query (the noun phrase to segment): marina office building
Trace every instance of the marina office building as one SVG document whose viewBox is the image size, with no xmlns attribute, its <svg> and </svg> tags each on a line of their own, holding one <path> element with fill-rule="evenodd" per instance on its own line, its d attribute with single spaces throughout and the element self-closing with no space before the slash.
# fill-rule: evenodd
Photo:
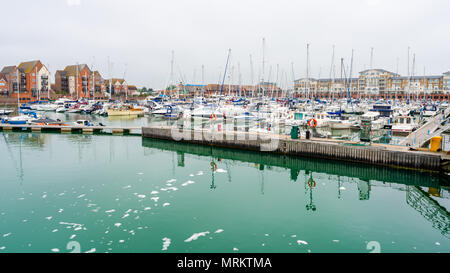
<svg viewBox="0 0 450 273">
<path fill-rule="evenodd" d="M 382 69 L 370 69 L 359 72 L 359 78 L 346 78 L 323 79 L 305 78 L 299 79 L 294 82 L 294 93 L 296 97 L 307 98 L 346 98 L 350 92 L 352 98 L 359 99 L 369 98 L 376 99 L 397 99 L 401 100 L 410 99 L 423 99 L 441 101 L 450 99 L 450 71 L 437 76 L 404 76 Z"/>
</svg>

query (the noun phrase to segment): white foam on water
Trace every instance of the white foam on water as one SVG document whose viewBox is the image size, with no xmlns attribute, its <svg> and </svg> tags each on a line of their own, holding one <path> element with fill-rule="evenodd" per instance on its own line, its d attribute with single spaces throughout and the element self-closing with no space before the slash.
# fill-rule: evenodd
<svg viewBox="0 0 450 273">
<path fill-rule="evenodd" d="M 227 171 L 223 169 L 218 169 L 214 172 L 219 173 L 227 173 Z"/>
<path fill-rule="evenodd" d="M 172 179 L 165 182 L 169 183 L 172 183 L 178 181 L 176 179 Z"/>
<path fill-rule="evenodd" d="M 160 193 L 157 191 L 152 191 L 151 193 L 152 195 Z"/>
<path fill-rule="evenodd" d="M 190 242 L 194 240 L 197 240 L 199 237 L 204 236 L 205 236 L 211 232 L 207 231 L 205 232 L 195 233 L 190 237 L 183 242 Z"/>
<path fill-rule="evenodd" d="M 441 244 L 438 242 L 434 243 L 439 246 Z"/>
<path fill-rule="evenodd" d="M 340 187 L 339 190 L 346 190 L 346 188 L 344 187 Z"/>
<path fill-rule="evenodd" d="M 233 251 L 239 251 L 239 249 L 237 248 L 233 248 Z"/>
<path fill-rule="evenodd" d="M 147 207 L 143 209 L 145 210 L 143 211 L 151 210 L 151 207 Z"/>
<path fill-rule="evenodd" d="M 182 186 L 185 186 L 196 183 L 193 181 L 188 181 L 184 183 L 183 182 Z"/>
<path fill-rule="evenodd" d="M 143 175 L 145 173 L 141 172 L 139 173 L 137 174 L 139 175 Z"/>
<path fill-rule="evenodd" d="M 7 247 L 4 246 L 0 247 L 0 250 L 5 250 L 6 248 Z"/>
<path fill-rule="evenodd" d="M 122 219 L 123 219 L 129 216 L 128 212 L 127 214 L 123 215 Z"/>
<path fill-rule="evenodd" d="M 221 233 L 225 230 L 221 229 L 217 229 L 219 230 L 215 231 L 215 233 Z"/>
<path fill-rule="evenodd" d="M 305 241 L 299 240 L 297 241 L 298 245 L 307 245 L 309 244 Z"/>
<path fill-rule="evenodd" d="M 71 240 L 75 238 L 77 236 L 74 234 L 72 235 L 71 235 L 69 239 Z"/>
<path fill-rule="evenodd" d="M 53 233 L 58 232 L 58 229 L 55 229 L 51 232 Z"/>
<path fill-rule="evenodd" d="M 127 189 L 131 188 L 131 185 L 126 185 L 128 186 L 123 187 L 123 189 Z"/>
<path fill-rule="evenodd" d="M 82 194 L 77 197 L 78 199 L 83 197 L 87 195 L 86 194 Z"/>
<path fill-rule="evenodd" d="M 266 237 L 270 236 L 268 235 L 270 234 L 265 234 Z"/>
<path fill-rule="evenodd" d="M 54 248 L 50 250 L 53 252 L 57 252 L 61 251 L 57 248 Z"/>
<path fill-rule="evenodd" d="M 58 195 L 61 196 L 65 195 L 65 192 L 61 193 Z"/>
<path fill-rule="evenodd" d="M 155 201 L 153 202 L 158 202 L 159 198 L 160 197 L 152 197 L 151 200 Z"/>
<path fill-rule="evenodd" d="M 166 251 L 170 245 L 171 243 L 171 239 L 169 238 L 164 238 L 162 239 L 163 241 L 162 251 Z"/>
<path fill-rule="evenodd" d="M 194 177 L 194 174 L 191 174 L 188 176 L 193 177 Z"/>
<path fill-rule="evenodd" d="M 164 202 L 163 207 L 169 206 L 171 204 L 169 203 L 165 203 Z"/>
<path fill-rule="evenodd" d="M 123 224 L 120 223 L 115 223 L 114 226 L 119 227 Z"/>
<path fill-rule="evenodd" d="M 297 237 L 297 235 L 293 235 L 290 237 L 295 238 Z"/>
<path fill-rule="evenodd" d="M 128 213 L 132 211 L 132 209 L 128 209 L 125 213 Z"/>
<path fill-rule="evenodd" d="M 61 213 L 62 213 L 64 209 L 59 209 L 58 212 Z"/>
<path fill-rule="evenodd" d="M 50 220 L 54 217 L 50 216 L 49 217 L 45 217 L 45 219 Z"/>
<path fill-rule="evenodd" d="M 44 200 L 47 196 L 47 194 L 44 194 L 42 197 Z"/>
<path fill-rule="evenodd" d="M 338 243 L 340 241 L 338 240 L 333 240 L 333 242 Z"/>
<path fill-rule="evenodd" d="M 89 250 L 84 253 L 92 253 L 96 252 L 96 248 L 93 248 Z"/>
<path fill-rule="evenodd" d="M 3 234 L 3 237 L 7 237 L 11 235 L 13 233 L 9 232 L 11 233 Z"/>
<path fill-rule="evenodd" d="M 119 240 L 119 243 L 124 243 L 124 240 Z"/>
<path fill-rule="evenodd" d="M 203 175 L 203 171 L 199 171 L 197 174 L 197 176 L 199 176 Z"/>
<path fill-rule="evenodd" d="M 146 197 L 146 195 L 142 194 L 138 195 L 137 196 L 137 197 L 142 199 Z"/>
</svg>

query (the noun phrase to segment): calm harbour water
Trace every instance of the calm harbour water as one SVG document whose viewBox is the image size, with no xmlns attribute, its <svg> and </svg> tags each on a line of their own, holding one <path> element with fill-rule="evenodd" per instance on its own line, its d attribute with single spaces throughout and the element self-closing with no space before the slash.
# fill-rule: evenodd
<svg viewBox="0 0 450 273">
<path fill-rule="evenodd" d="M 374 241 L 380 244 L 381 252 L 450 252 L 449 187 L 442 183 L 442 178 L 432 174 L 320 160 L 269 155 L 129 137 L 116 136 L 15 133 L 0 132 L 0 163 L 2 176 L 0 186 L 0 252 L 72 252 L 70 245 L 79 245 L 81 252 L 346 252 L 368 252 L 367 243 Z"/>
</svg>

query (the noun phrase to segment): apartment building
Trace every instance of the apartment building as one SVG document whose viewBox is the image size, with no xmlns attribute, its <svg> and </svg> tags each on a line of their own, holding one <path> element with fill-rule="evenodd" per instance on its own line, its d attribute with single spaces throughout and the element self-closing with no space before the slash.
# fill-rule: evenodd
<svg viewBox="0 0 450 273">
<path fill-rule="evenodd" d="M 8 95 L 8 82 L 6 76 L 2 73 L 0 71 L 0 95 Z"/>
<path fill-rule="evenodd" d="M 111 78 L 113 79 L 108 79 L 104 81 L 105 86 L 106 88 L 106 92 L 113 96 L 125 96 L 130 93 L 128 93 L 128 84 L 125 79 Z"/>
<path fill-rule="evenodd" d="M 448 100 L 450 93 L 450 71 L 441 75 L 419 76 L 411 76 L 407 77 L 382 69 L 370 69 L 359 72 L 359 78 L 345 79 L 321 79 L 305 78 L 294 81 L 295 97 L 313 98 L 341 98 L 348 97 L 348 93 L 354 98 L 403 99 L 421 99 Z"/>
<path fill-rule="evenodd" d="M 42 98 L 46 98 L 49 96 L 50 86 L 50 73 L 45 65 L 44 66 L 40 60 L 34 60 L 36 61 L 23 62 L 18 65 L 20 66 L 7 66 L 2 69 L 2 73 L 6 79 L 7 83 L 7 91 L 9 96 L 15 98 L 19 97 L 20 101 L 27 102 L 37 100 Z"/>
</svg>

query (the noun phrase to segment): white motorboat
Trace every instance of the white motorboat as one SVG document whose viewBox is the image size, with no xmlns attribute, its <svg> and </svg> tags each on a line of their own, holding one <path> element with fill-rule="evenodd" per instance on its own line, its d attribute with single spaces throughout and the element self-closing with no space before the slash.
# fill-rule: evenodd
<svg viewBox="0 0 450 273">
<path fill-rule="evenodd" d="M 395 118 L 394 123 L 392 126 L 392 131 L 393 133 L 402 134 L 408 134 L 412 132 L 418 125 L 413 116 L 399 116 Z"/>
<path fill-rule="evenodd" d="M 363 121 L 370 122 L 371 126 L 371 130 L 379 130 L 383 128 L 387 123 L 387 119 L 381 116 L 379 112 L 371 111 L 368 112 L 361 116 L 361 121 Z"/>
<path fill-rule="evenodd" d="M 433 105 L 425 105 L 422 110 L 423 116 L 426 117 L 432 117 L 437 114 L 439 110 L 437 106 Z"/>
</svg>

